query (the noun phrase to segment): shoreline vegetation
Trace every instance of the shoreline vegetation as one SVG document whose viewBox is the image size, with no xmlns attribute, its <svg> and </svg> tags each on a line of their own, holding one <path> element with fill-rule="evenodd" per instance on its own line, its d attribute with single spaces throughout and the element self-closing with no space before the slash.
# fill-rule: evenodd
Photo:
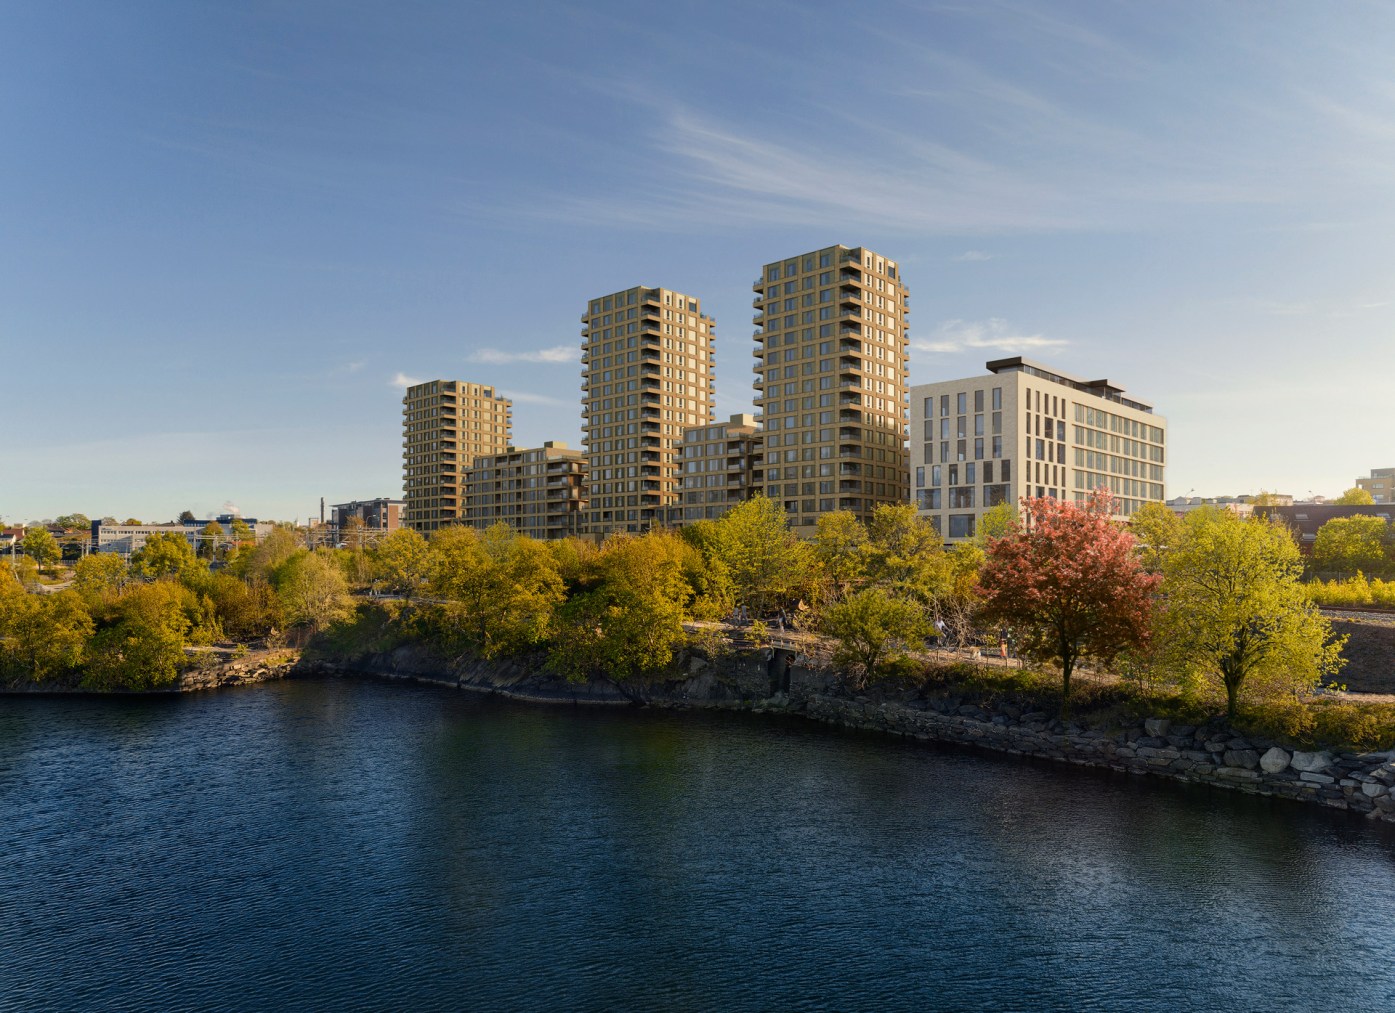
<svg viewBox="0 0 1395 1013">
<path fill-rule="evenodd" d="M 200 558 L 182 537 L 156 535 L 128 562 L 111 554 L 79 560 L 67 588 L 32 594 L 8 571 L 0 570 L 0 686 L 29 691 L 141 692 L 205 684 L 250 651 L 309 646 L 308 658 L 352 659 L 418 644 L 451 663 L 521 664 L 565 686 L 610 686 L 623 698 L 643 703 L 681 660 L 792 646 L 791 664 L 828 674 L 850 699 L 870 693 L 949 693 L 969 702 L 1013 701 L 1066 727 L 1160 718 L 1197 728 L 1224 717 L 1227 728 L 1294 749 L 1372 752 L 1395 747 L 1395 704 L 1359 702 L 1323 691 L 1339 666 L 1341 639 L 1318 613 L 1292 535 L 1281 527 L 1208 508 L 1179 519 L 1160 506 L 1145 508 L 1127 528 L 1112 522 L 1109 497 L 1098 493 L 1083 505 L 1038 499 L 994 509 L 975 541 L 945 550 L 937 532 L 908 506 L 881 507 L 867 524 L 844 512 L 824 515 L 812 542 L 794 538 L 777 503 L 754 498 L 716 521 L 606 540 L 539 542 L 505 528 L 446 528 L 430 537 L 398 530 L 371 547 L 351 534 L 346 548 L 306 550 L 290 528 L 230 545 L 216 559 Z M 1012 666 L 945 664 L 946 651 L 1013 658 Z M 1352 597 L 1382 590 L 1357 574 Z"/>
</svg>

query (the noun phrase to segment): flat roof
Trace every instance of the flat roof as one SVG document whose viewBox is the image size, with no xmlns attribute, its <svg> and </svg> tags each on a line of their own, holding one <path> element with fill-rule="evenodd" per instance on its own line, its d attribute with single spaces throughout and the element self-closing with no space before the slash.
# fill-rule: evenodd
<svg viewBox="0 0 1395 1013">
<path fill-rule="evenodd" d="M 1050 381 L 1151 413 L 1154 406 L 1135 397 L 1123 398 L 1124 388 L 1105 379 L 1091 380 L 1080 378 L 1021 356 L 1016 356 L 986 362 L 986 368 L 990 373 L 1023 372 Z"/>
</svg>

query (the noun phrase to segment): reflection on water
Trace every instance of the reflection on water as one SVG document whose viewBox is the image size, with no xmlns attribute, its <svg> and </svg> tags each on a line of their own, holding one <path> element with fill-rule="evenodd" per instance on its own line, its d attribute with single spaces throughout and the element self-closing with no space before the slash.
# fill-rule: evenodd
<svg viewBox="0 0 1395 1013">
<path fill-rule="evenodd" d="M 291 683 L 171 700 L 6 699 L 0 707 L 0 819 L 7 855 L 0 867 L 0 1008 L 357 1008 L 950 1009 L 1394 1009 L 1395 838 L 1342 816 L 1244 796 L 826 731 L 783 718 L 526 708 L 428 688 L 329 682 Z"/>
</svg>

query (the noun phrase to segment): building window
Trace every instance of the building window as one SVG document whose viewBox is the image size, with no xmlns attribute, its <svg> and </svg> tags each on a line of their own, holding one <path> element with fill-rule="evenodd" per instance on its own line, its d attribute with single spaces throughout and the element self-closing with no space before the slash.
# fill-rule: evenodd
<svg viewBox="0 0 1395 1013">
<path fill-rule="evenodd" d="M 950 514 L 949 519 L 949 538 L 969 538 L 974 536 L 974 524 L 975 518 L 973 514 L 962 515 Z"/>
</svg>

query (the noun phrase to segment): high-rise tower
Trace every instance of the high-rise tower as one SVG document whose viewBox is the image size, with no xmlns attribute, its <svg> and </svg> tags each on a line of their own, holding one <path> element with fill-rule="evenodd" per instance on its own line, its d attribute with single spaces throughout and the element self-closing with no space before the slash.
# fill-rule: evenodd
<svg viewBox="0 0 1395 1013">
<path fill-rule="evenodd" d="M 504 453 L 511 443 L 511 401 L 496 394 L 491 386 L 452 380 L 434 380 L 408 387 L 403 398 L 404 525 L 425 532 L 465 522 L 465 473 L 476 457 Z"/>
<path fill-rule="evenodd" d="M 699 299 L 664 288 L 637 287 L 590 300 L 582 318 L 582 361 L 583 437 L 588 465 L 587 528 L 592 534 L 642 530 L 668 521 L 678 505 L 677 447 L 684 427 L 713 421 L 714 321 L 701 312 Z"/>
<path fill-rule="evenodd" d="M 869 250 L 838 245 L 766 265 L 755 284 L 756 403 L 763 415 L 764 467 L 760 492 L 784 505 L 796 532 L 811 536 L 819 513 L 848 509 L 866 521 L 878 504 L 906 502 L 910 496 L 905 421 L 908 366 L 907 293 L 897 263 Z"/>
</svg>

